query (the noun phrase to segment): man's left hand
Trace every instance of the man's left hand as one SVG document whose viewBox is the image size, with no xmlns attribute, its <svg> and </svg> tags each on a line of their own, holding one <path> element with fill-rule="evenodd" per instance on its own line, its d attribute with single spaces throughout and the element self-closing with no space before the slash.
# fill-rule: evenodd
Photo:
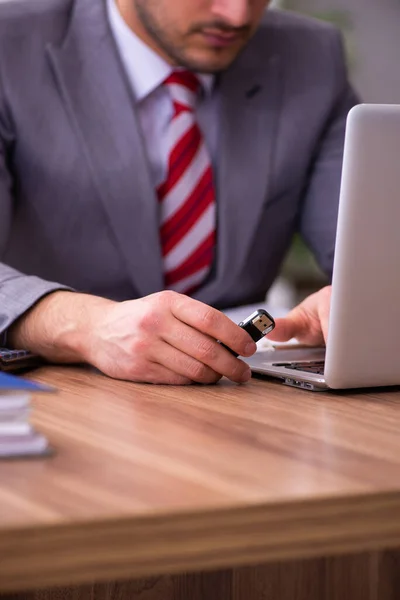
<svg viewBox="0 0 400 600">
<path fill-rule="evenodd" d="M 327 286 L 306 298 L 303 302 L 296 307 L 284 318 L 276 319 L 276 325 L 274 330 L 268 335 L 268 339 L 281 342 L 296 338 L 300 343 L 312 346 L 318 346 L 325 345 L 327 340 L 331 295 L 331 286 Z"/>
</svg>

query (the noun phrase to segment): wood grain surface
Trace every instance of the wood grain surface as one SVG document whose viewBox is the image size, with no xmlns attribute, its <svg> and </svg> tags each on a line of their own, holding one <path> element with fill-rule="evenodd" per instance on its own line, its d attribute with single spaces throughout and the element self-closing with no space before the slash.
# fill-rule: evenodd
<svg viewBox="0 0 400 600">
<path fill-rule="evenodd" d="M 59 394 L 35 397 L 33 421 L 49 438 L 57 453 L 50 459 L 0 463 L 0 592 L 148 576 L 276 561 L 400 547 L 400 391 L 396 389 L 365 393 L 313 394 L 257 379 L 242 387 L 223 381 L 219 385 L 179 388 L 134 384 L 110 380 L 88 369 L 51 367 L 35 372 L 35 379 L 59 386 Z"/>
<path fill-rule="evenodd" d="M 133 581 L 98 583 L 88 585 L 41 590 L 31 592 L 1 596 L 2 600 L 394 600 L 397 596 L 377 596 L 376 555 L 361 555 L 275 563 L 235 569 L 147 578 Z"/>
</svg>

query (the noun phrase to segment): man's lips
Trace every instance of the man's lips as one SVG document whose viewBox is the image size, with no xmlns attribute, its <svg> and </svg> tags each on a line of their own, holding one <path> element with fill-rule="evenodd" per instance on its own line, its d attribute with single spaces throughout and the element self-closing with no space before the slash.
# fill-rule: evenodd
<svg viewBox="0 0 400 600">
<path fill-rule="evenodd" d="M 224 47 L 229 46 L 239 41 L 243 36 L 238 32 L 229 32 L 221 30 L 215 29 L 203 29 L 201 33 L 210 45 L 218 47 Z"/>
</svg>

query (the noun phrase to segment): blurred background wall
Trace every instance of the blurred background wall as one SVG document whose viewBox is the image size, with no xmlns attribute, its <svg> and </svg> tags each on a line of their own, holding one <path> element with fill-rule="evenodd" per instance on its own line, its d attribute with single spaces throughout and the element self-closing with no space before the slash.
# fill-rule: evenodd
<svg viewBox="0 0 400 600">
<path fill-rule="evenodd" d="M 355 86 L 366 102 L 400 103 L 400 0 L 284 0 L 276 3 L 286 8 L 334 21 L 343 29 L 351 49 L 351 75 Z"/>
</svg>

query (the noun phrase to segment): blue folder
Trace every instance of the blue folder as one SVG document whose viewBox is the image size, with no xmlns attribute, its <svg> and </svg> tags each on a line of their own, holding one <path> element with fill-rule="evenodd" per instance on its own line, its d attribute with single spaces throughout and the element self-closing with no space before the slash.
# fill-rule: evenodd
<svg viewBox="0 0 400 600">
<path fill-rule="evenodd" d="M 9 373 L 0 372 L 0 395 L 2 391 L 16 390 L 36 392 L 51 392 L 55 391 L 55 388 L 42 384 L 37 383 L 23 378 L 8 374 Z"/>
</svg>

